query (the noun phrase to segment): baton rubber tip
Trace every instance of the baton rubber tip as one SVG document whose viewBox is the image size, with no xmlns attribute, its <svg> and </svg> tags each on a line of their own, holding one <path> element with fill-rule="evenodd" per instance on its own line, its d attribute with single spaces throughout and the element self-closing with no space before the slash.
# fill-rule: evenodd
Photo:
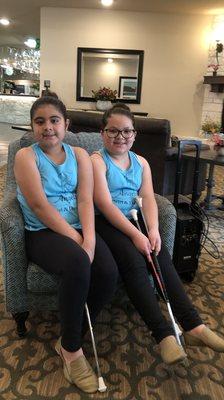
<svg viewBox="0 0 224 400">
<path fill-rule="evenodd" d="M 104 382 L 103 377 L 99 377 L 98 380 L 98 391 L 101 392 L 105 392 L 107 389 L 107 387 Z"/>
</svg>

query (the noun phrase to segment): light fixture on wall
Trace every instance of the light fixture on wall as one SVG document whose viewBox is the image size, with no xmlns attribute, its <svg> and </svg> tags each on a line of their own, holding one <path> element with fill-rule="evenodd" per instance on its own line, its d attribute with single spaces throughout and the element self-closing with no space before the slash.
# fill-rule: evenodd
<svg viewBox="0 0 224 400">
<path fill-rule="evenodd" d="M 104 6 L 111 6 L 113 4 L 113 0 L 101 0 L 101 4 Z"/>
<path fill-rule="evenodd" d="M 223 47 L 224 33 L 224 15 L 219 15 L 214 17 L 211 33 L 211 50 L 212 48 L 215 54 L 216 62 L 219 66 L 219 53 L 220 55 L 223 51 L 224 45 Z"/>
<path fill-rule="evenodd" d="M 0 18 L 0 24 L 5 25 L 3 26 L 8 26 L 10 23 L 8 19 L 4 18 Z"/>
<path fill-rule="evenodd" d="M 217 64 L 219 64 L 219 54 L 223 52 L 223 43 L 222 43 L 218 40 L 216 40 L 217 44 L 216 45 L 216 56 Z"/>
<path fill-rule="evenodd" d="M 107 62 L 108 60 L 108 63 L 113 63 L 113 59 L 112 58 L 108 58 Z"/>
</svg>

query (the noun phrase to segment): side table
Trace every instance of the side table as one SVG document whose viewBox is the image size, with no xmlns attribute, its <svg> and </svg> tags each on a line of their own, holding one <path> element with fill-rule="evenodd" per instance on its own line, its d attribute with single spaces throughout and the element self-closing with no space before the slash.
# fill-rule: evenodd
<svg viewBox="0 0 224 400">
<path fill-rule="evenodd" d="M 207 182 L 206 184 L 207 190 L 206 196 L 204 200 L 205 205 L 205 209 L 209 210 L 215 208 L 211 203 L 214 199 L 220 199 L 224 201 L 224 196 L 218 196 L 212 193 L 212 190 L 215 185 L 213 176 L 214 174 L 214 169 L 215 165 L 224 166 L 224 155 L 218 155 L 216 150 L 210 150 L 202 150 L 200 154 L 200 158 L 201 162 L 205 162 L 209 167 Z M 195 157 L 195 151 L 190 151 L 192 152 L 185 152 L 183 153 L 185 158 L 190 158 Z M 223 205 L 220 207 L 224 209 Z"/>
</svg>

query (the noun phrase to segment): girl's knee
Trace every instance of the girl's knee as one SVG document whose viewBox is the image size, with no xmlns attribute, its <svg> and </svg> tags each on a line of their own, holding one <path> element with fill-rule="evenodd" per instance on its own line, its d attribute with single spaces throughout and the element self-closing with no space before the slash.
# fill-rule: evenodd
<svg viewBox="0 0 224 400">
<path fill-rule="evenodd" d="M 90 277 L 91 265 L 89 258 L 86 252 L 80 247 L 80 248 L 69 249 L 69 251 L 65 252 L 64 258 L 63 269 L 63 274 L 68 278 L 72 280 L 80 280 L 89 282 Z"/>
</svg>

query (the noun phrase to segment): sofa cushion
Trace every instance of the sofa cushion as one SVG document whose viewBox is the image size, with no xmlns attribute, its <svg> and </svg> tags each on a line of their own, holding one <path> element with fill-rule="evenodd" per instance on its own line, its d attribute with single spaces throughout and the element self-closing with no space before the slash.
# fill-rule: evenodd
<svg viewBox="0 0 224 400">
<path fill-rule="evenodd" d="M 31 262 L 30 262 L 28 266 L 27 273 L 27 289 L 32 292 L 37 293 L 54 293 L 57 291 L 58 285 L 58 278 L 55 276 L 57 275 L 49 274 L 37 265 Z"/>
<path fill-rule="evenodd" d="M 97 132 L 81 132 L 76 134 L 69 132 L 71 133 L 66 133 L 64 140 L 64 142 L 69 144 L 73 146 L 77 146 L 83 148 L 90 154 L 95 151 L 100 149 L 103 145 L 101 134 Z"/>
</svg>

